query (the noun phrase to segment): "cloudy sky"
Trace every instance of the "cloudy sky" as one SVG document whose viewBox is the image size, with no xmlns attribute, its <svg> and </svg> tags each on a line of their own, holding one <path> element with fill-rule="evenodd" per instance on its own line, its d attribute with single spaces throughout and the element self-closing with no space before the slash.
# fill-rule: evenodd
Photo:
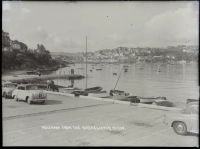
<svg viewBox="0 0 200 149">
<path fill-rule="evenodd" d="M 199 3 L 196 1 L 191 2 L 187 1 L 177 2 L 120 2 L 35 2 L 19 2 L 5 1 L 3 4 L 3 16 L 2 20 L 3 30 L 10 33 L 11 39 L 16 39 L 25 43 L 31 48 L 36 48 L 37 43 L 43 43 L 48 50 L 52 51 L 81 52 L 85 49 L 85 37 L 88 36 L 88 51 L 94 51 L 106 48 L 115 48 L 119 46 L 135 47 L 140 46 L 163 47 L 170 45 L 185 44 L 198 44 L 198 33 L 199 28 L 198 21 L 198 15 Z"/>
</svg>

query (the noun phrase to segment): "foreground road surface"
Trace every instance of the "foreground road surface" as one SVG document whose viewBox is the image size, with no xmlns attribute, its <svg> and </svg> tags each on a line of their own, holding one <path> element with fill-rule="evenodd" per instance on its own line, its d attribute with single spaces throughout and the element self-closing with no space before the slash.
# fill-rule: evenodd
<svg viewBox="0 0 200 149">
<path fill-rule="evenodd" d="M 198 136 L 196 135 L 181 136 L 174 133 L 173 129 L 164 125 L 162 121 L 163 119 L 163 115 L 168 111 L 157 110 L 155 109 L 141 108 L 134 106 L 119 104 L 113 104 L 109 102 L 92 100 L 55 95 L 48 95 L 48 102 L 44 105 L 35 104 L 29 105 L 24 102 L 17 102 L 11 99 L 3 99 L 3 145 L 6 146 L 198 146 Z"/>
</svg>

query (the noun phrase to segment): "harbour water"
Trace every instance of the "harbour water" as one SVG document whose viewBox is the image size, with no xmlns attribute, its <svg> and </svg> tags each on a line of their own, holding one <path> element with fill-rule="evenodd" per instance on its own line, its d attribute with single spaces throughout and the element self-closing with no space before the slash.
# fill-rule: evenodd
<svg viewBox="0 0 200 149">
<path fill-rule="evenodd" d="M 108 91 L 114 88 L 118 78 L 119 77 L 118 83 L 116 87 L 117 90 L 123 90 L 137 96 L 142 96 L 149 97 L 156 96 L 154 97 L 161 96 L 165 96 L 168 100 L 172 101 L 177 105 L 181 106 L 185 103 L 187 98 L 199 99 L 199 94 L 198 65 L 197 63 L 187 64 L 177 64 L 173 65 L 169 64 L 149 63 L 139 63 L 135 64 L 129 64 L 127 73 L 123 68 L 123 64 L 88 64 L 88 72 L 87 87 L 101 86 L 104 90 Z M 85 76 L 86 73 L 85 64 L 75 64 L 65 68 L 60 69 L 53 73 L 62 74 L 68 74 L 71 72 L 71 68 L 75 70 L 75 74 L 81 74 Z M 84 89 L 86 85 L 86 79 L 80 80 L 74 80 L 74 87 L 82 88 Z M 66 86 L 70 85 L 72 83 L 68 80 L 60 79 L 55 79 L 55 84 Z M 117 75 L 113 75 L 113 73 L 117 73 Z M 101 68 L 103 70 L 97 70 Z"/>
</svg>

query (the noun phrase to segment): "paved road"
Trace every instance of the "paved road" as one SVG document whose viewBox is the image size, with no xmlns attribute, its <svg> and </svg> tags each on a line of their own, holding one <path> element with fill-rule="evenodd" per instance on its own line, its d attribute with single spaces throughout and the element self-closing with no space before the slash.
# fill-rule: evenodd
<svg viewBox="0 0 200 149">
<path fill-rule="evenodd" d="M 7 100 L 3 99 L 3 145 L 6 146 L 77 146 L 198 146 L 198 135 L 180 136 L 175 134 L 171 128 L 167 127 L 162 123 L 163 117 L 166 111 L 136 107 L 134 106 L 119 104 L 114 104 L 107 102 L 92 100 L 75 98 L 55 95 L 48 95 L 48 102 L 44 105 L 33 104 L 33 106 L 23 102 L 17 102 L 13 100 Z"/>
</svg>

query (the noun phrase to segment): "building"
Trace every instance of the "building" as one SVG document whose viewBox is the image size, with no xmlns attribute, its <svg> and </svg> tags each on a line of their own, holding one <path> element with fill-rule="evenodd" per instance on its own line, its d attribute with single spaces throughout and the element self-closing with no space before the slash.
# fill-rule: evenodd
<svg viewBox="0 0 200 149">
<path fill-rule="evenodd" d="M 9 33 L 2 31 L 2 47 L 10 47 L 10 43 L 11 45 L 10 41 L 11 42 L 9 35 Z"/>
</svg>

